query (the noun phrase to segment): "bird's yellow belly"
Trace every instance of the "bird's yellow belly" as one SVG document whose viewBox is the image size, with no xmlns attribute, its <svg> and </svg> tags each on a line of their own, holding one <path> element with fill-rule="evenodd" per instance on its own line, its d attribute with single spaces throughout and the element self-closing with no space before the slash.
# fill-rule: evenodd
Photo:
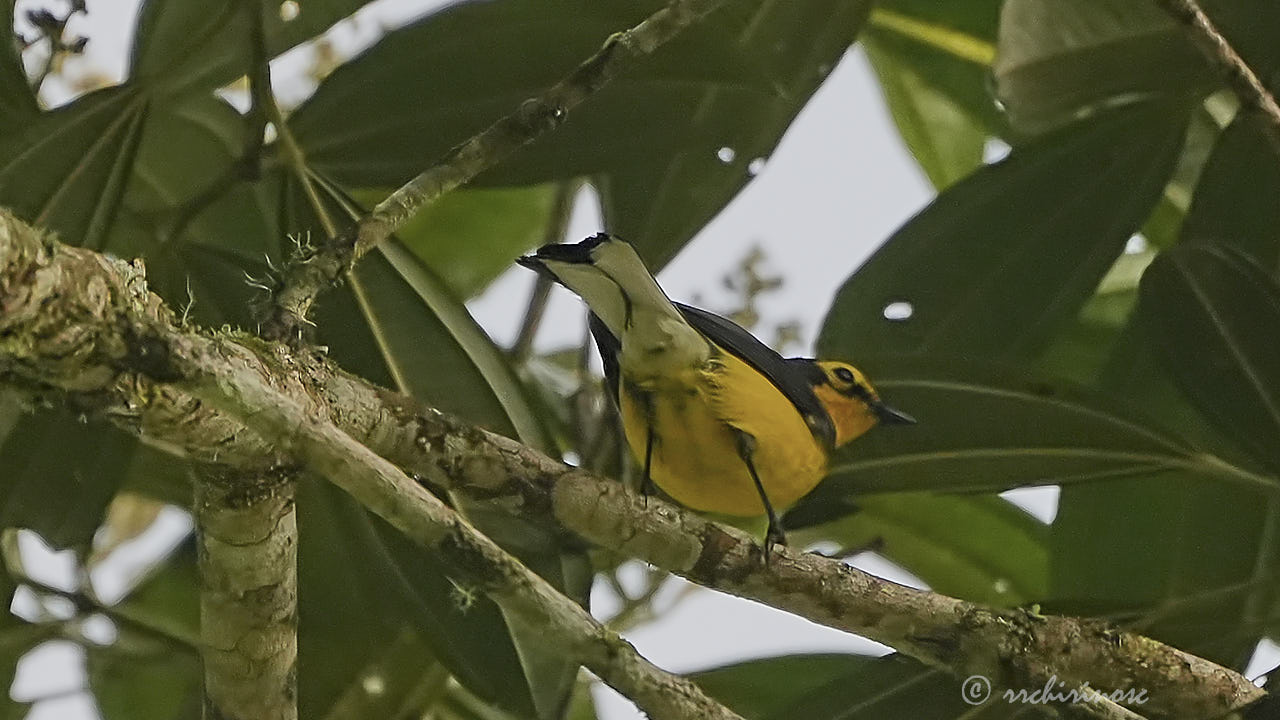
<svg viewBox="0 0 1280 720">
<path fill-rule="evenodd" d="M 764 377 L 736 358 L 728 356 L 720 358 L 711 370 L 691 371 L 687 382 L 678 382 L 640 392 L 624 383 L 619 400 L 627 440 L 638 460 L 643 464 L 649 423 L 656 428 L 651 465 L 651 480 L 681 504 L 697 510 L 745 517 L 763 515 L 765 509 L 739 450 L 737 430 L 754 438 L 753 461 L 773 507 L 780 512 L 813 489 L 825 474 L 827 457 L 794 405 Z"/>
</svg>

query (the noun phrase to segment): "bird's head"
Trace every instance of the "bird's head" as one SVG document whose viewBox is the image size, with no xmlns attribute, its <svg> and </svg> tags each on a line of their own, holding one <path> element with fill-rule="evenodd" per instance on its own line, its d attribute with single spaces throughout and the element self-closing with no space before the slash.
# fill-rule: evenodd
<svg viewBox="0 0 1280 720">
<path fill-rule="evenodd" d="M 816 361 L 815 365 L 822 370 L 822 380 L 814 384 L 814 392 L 830 416 L 836 431 L 835 446 L 840 446 L 861 435 L 878 423 L 893 424 L 915 424 L 914 418 L 885 404 L 862 372 L 847 363 L 835 361 Z"/>
</svg>

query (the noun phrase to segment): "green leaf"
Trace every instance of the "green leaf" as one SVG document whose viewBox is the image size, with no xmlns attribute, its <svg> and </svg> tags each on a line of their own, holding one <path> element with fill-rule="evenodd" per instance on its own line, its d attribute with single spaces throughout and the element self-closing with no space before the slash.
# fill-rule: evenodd
<svg viewBox="0 0 1280 720">
<path fill-rule="evenodd" d="M 1189 243 L 1202 243 L 1232 247 L 1249 256 L 1275 277 L 1280 277 L 1280 204 L 1274 201 L 1280 194 L 1280 154 L 1268 123 L 1253 113 L 1242 111 L 1222 133 L 1208 160 L 1192 198 L 1191 207 L 1182 230 L 1182 238 Z"/>
<path fill-rule="evenodd" d="M 603 176 L 602 191 L 611 228 L 636 243 L 651 266 L 660 266 L 749 179 L 746 167 L 752 159 L 767 156 L 795 114 L 852 41 L 865 9 L 864 3 L 812 0 L 802 3 L 745 3 L 713 14 L 615 80 L 569 116 L 565 125 L 476 180 L 485 185 L 531 184 L 590 175 Z M 512 0 L 457 4 L 387 36 L 373 49 L 333 73 L 289 121 L 314 168 L 351 187 L 397 186 L 460 143 L 556 81 L 597 50 L 610 34 L 628 28 L 662 5 L 658 0 Z M 736 160 L 726 164 L 716 158 L 720 147 L 733 148 Z"/>
<path fill-rule="evenodd" d="M 1205 94 L 1220 82 L 1219 76 L 1190 41 L 1185 31 L 1154 3 L 1123 0 L 1008 0 L 1002 9 L 995 75 L 997 94 L 1003 102 L 1015 127 L 1036 133 L 1079 116 L 1081 112 L 1128 98 L 1157 95 L 1178 96 Z M 1257 0 L 1241 2 L 1206 0 L 1203 4 L 1217 27 L 1262 78 L 1268 78 L 1280 58 L 1273 39 L 1280 22 L 1280 9 L 1273 3 Z"/>
<path fill-rule="evenodd" d="M 90 423 L 65 410 L 41 410 L 29 415 L 10 400 L 1 400 L 0 412 L 8 416 L 9 422 L 0 423 L 0 485 L 0 523 L 4 527 L 21 527 L 33 529 L 55 548 L 87 547 L 104 514 L 107 505 L 124 480 L 126 468 L 137 448 L 138 440 L 100 421 Z"/>
<path fill-rule="evenodd" d="M 556 192 L 555 186 L 547 184 L 527 187 L 459 190 L 448 194 L 416 214 L 397 232 L 397 236 L 406 247 L 446 284 L 453 295 L 459 298 L 469 298 L 488 286 L 497 276 L 511 267 L 512 259 L 544 240 L 546 226 L 550 220 Z M 355 191 L 352 196 L 366 206 L 373 206 L 390 192 L 380 191 Z"/>
<path fill-rule="evenodd" d="M 890 111 L 907 147 L 933 185 L 939 189 L 949 186 L 982 165 L 988 132 L 984 127 L 938 90 L 911 66 L 911 59 L 897 56 L 887 44 L 883 44 L 870 29 L 863 37 L 863 43 L 872 66 L 876 73 Z"/>
<path fill-rule="evenodd" d="M 826 508 L 836 515 L 841 505 L 857 507 L 851 514 L 816 527 L 800 530 L 791 513 L 785 518 L 789 534 L 804 544 L 825 540 L 838 542 L 842 549 L 875 546 L 876 551 L 921 578 L 937 592 L 978 602 L 1010 606 L 1044 600 L 1048 591 L 1048 527 L 1011 503 L 996 496 L 941 495 L 930 493 L 893 493 L 845 499 L 845 504 L 827 503 L 819 507 L 809 506 L 810 511 Z"/>
<path fill-rule="evenodd" d="M 0 43 L 0 96 L 3 100 L 0 104 L 0 138 L 15 132 L 28 123 L 39 114 L 39 107 L 25 72 L 20 53 L 16 42 L 10 42 L 14 27 L 13 2 L 6 0 L 0 3 L 0 26 L 3 30 L 5 42 Z"/>
<path fill-rule="evenodd" d="M 519 659 L 499 609 L 477 589 L 454 584 L 435 558 L 356 505 L 350 498 L 326 483 L 303 483 L 299 492 L 300 576 L 300 717 L 323 717 L 348 684 L 361 682 L 364 670 L 397 637 L 407 622 L 455 677 L 477 695 L 525 718 L 536 714 Z M 423 656 L 420 668 L 424 674 L 433 661 Z"/>
<path fill-rule="evenodd" d="M 237 110 L 219 97 L 201 95 L 181 99 L 152 103 L 144 130 L 143 141 L 138 150 L 125 202 L 133 213 L 158 216 L 161 221 L 165 220 L 164 212 L 172 212 L 202 192 L 218 178 L 226 174 L 239 159 L 239 154 L 245 143 L 247 123 Z M 128 242 L 127 238 L 121 237 L 116 242 Z M 138 250 L 153 250 L 148 245 Z"/>
<path fill-rule="evenodd" d="M 1017 148 L 1003 161 L 986 167 L 946 191 L 898 231 L 839 289 L 818 342 L 820 356 L 857 358 L 869 347 L 881 353 L 939 353 L 963 357 L 1014 358 L 1034 353 L 1079 310 L 1160 195 L 1182 145 L 1187 113 L 1183 107 L 1159 103 L 1135 105 L 1103 114 Z M 885 311 L 893 303 L 908 303 L 911 313 L 907 320 L 886 320 Z"/>
<path fill-rule="evenodd" d="M 1019 486 L 1075 483 L 1146 474 L 1163 469 L 1175 469 L 1252 486 L 1277 488 L 1280 481 L 1204 451 L 1106 395 L 1077 388 L 1067 383 L 994 368 L 951 361 L 918 361 L 905 357 L 871 358 L 872 380 L 888 402 L 918 418 L 918 426 L 879 427 L 834 453 L 828 478 L 797 507 L 819 507 L 869 493 L 911 490 L 999 491 Z"/>
<path fill-rule="evenodd" d="M 350 15 L 370 0 L 306 0 L 297 4 L 301 10 L 294 20 L 285 21 L 280 13 L 281 3 L 276 0 L 216 0 L 212 2 L 192 3 L 181 0 L 146 0 L 140 10 L 129 61 L 131 78 L 166 91 L 214 89 L 248 73 L 252 52 L 249 42 L 252 36 L 249 12 L 256 8 L 263 12 L 267 55 L 273 57 L 321 33 L 334 23 Z"/>
<path fill-rule="evenodd" d="M 112 223 L 129 176 L 146 116 L 146 100 L 132 88 L 122 86 L 94 92 L 24 125 L 20 132 L 0 137 L 0 202 L 30 223 L 56 231 L 64 242 L 100 250 Z"/>
<path fill-rule="evenodd" d="M 1189 651 L 1238 667 L 1263 632 L 1280 579 L 1273 573 L 1280 541 L 1273 529 L 1280 526 L 1280 501 L 1273 485 L 1246 485 L 1175 468 L 1167 472 L 1091 486 L 1064 487 L 1053 529 L 1053 596 L 1080 607 L 1120 611 L 1112 617 Z M 1180 391 L 1173 376 L 1201 364 L 1200 372 L 1219 373 L 1231 367 L 1213 362 L 1222 356 L 1203 344 L 1182 346 L 1175 364 L 1162 357 L 1163 325 L 1175 307 L 1164 301 L 1152 302 L 1152 287 L 1187 290 L 1178 276 L 1178 258 L 1223 250 L 1182 245 L 1162 255 L 1143 278 L 1142 299 L 1101 378 L 1101 391 L 1159 418 L 1194 443 L 1241 468 L 1256 468 L 1259 462 L 1240 447 L 1251 436 L 1247 428 L 1212 423 L 1188 401 L 1195 398 Z M 1177 323 L 1203 328 L 1203 318 L 1184 305 Z M 1275 475 L 1253 470 L 1255 477 L 1275 483 Z"/>
<path fill-rule="evenodd" d="M 1280 587 L 1274 569 L 1280 542 L 1273 531 L 1280 521 L 1280 503 L 1275 492 L 1183 473 L 1168 472 L 1091 486 L 1064 487 L 1052 532 L 1051 596 L 1078 613 L 1088 607 L 1113 611 L 1109 618 L 1187 651 L 1232 666 L 1240 667 L 1265 631 L 1269 611 Z"/>
<path fill-rule="evenodd" d="M 87 667 L 90 685 L 99 711 L 104 720 L 191 720 L 202 716 L 201 667 L 198 655 L 194 653 L 172 653 L 166 645 L 147 638 L 133 638 L 124 632 L 129 647 L 89 647 L 87 654 Z"/>
<path fill-rule="evenodd" d="M 1112 358 L 1112 354 L 1124 331 L 1137 301 L 1137 287 L 1142 274 L 1155 256 L 1155 252 L 1149 248 L 1140 252 L 1123 254 L 1118 258 L 1093 295 L 1082 306 L 1074 320 L 1058 332 L 1036 361 L 1035 368 L 1045 375 L 1065 379 L 1083 385 L 1092 385 L 1098 380 Z"/>
<path fill-rule="evenodd" d="M 870 10 L 871 2 L 810 0 L 803 2 L 762 2 L 731 4 L 681 36 L 643 67 L 652 69 L 669 63 L 676 67 L 700 65 L 711 50 L 731 59 L 752 48 L 754 64 L 742 67 L 745 77 L 693 84 L 688 97 L 664 99 L 680 114 L 669 124 L 657 127 L 659 135 L 683 135 L 686 142 L 672 153 L 650 152 L 628 163 L 620 159 L 601 171 L 597 180 L 606 227 L 636 245 L 647 266 L 655 270 L 663 266 L 751 180 L 750 163 L 768 158 L 798 113 L 854 42 Z M 636 107 L 650 115 L 651 106 L 640 102 L 621 109 L 621 116 L 602 121 L 633 130 Z M 658 139 L 628 132 L 625 139 L 636 147 L 657 146 Z"/>
<path fill-rule="evenodd" d="M 1274 340 L 1280 332 L 1280 285 L 1247 257 L 1227 248 L 1203 245 L 1183 245 L 1161 254 L 1143 276 L 1142 301 L 1156 321 L 1156 344 L 1163 352 L 1163 359 L 1186 396 L 1224 433 L 1249 448 L 1260 462 L 1280 471 L 1280 347 Z"/>
<path fill-rule="evenodd" d="M 1197 50 L 1187 40 L 1179 27 L 1154 3 L 1123 0 L 1007 0 L 1001 14 L 995 75 L 997 92 L 1015 126 L 1035 133 L 1059 124 L 1113 97 L 1177 93 L 1210 88 L 1214 76 Z"/>
<path fill-rule="evenodd" d="M 934 3 L 917 0 L 896 0 L 879 4 L 871 14 L 862 38 L 869 60 L 878 77 L 888 105 L 904 141 L 935 187 L 944 188 L 981 166 L 987 135 L 1000 135 L 1004 125 L 988 87 L 999 8 L 999 2 Z"/>
<path fill-rule="evenodd" d="M 970 707 L 963 703 L 958 682 L 943 673 L 899 656 L 879 658 L 857 655 L 815 654 L 781 656 L 738 663 L 693 674 L 692 679 L 711 695 L 748 720 L 799 718 L 855 720 L 861 718 L 954 718 Z"/>
</svg>

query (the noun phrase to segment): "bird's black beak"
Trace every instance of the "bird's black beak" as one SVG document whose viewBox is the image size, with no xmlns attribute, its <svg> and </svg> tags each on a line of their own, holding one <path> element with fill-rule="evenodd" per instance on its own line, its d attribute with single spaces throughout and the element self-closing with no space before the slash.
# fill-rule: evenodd
<svg viewBox="0 0 1280 720">
<path fill-rule="evenodd" d="M 912 425 L 917 423 L 916 419 L 909 415 L 880 402 L 877 402 L 871 406 L 873 412 L 882 424 Z"/>
</svg>

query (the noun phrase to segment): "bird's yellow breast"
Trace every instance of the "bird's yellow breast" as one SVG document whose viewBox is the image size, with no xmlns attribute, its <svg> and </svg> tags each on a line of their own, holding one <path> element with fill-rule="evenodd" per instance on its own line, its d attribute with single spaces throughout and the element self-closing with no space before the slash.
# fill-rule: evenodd
<svg viewBox="0 0 1280 720">
<path fill-rule="evenodd" d="M 638 386 L 628 382 L 624 368 L 618 399 L 627 440 L 638 460 L 643 463 L 649 424 L 655 431 L 650 478 L 677 501 L 693 509 L 743 517 L 763 515 L 764 507 L 740 453 L 736 429 L 754 438 L 754 464 L 771 502 L 780 511 L 805 495 L 826 475 L 827 455 L 793 404 L 764 376 L 733 355 L 721 350 L 703 367 L 664 379 L 661 385 Z"/>
</svg>

